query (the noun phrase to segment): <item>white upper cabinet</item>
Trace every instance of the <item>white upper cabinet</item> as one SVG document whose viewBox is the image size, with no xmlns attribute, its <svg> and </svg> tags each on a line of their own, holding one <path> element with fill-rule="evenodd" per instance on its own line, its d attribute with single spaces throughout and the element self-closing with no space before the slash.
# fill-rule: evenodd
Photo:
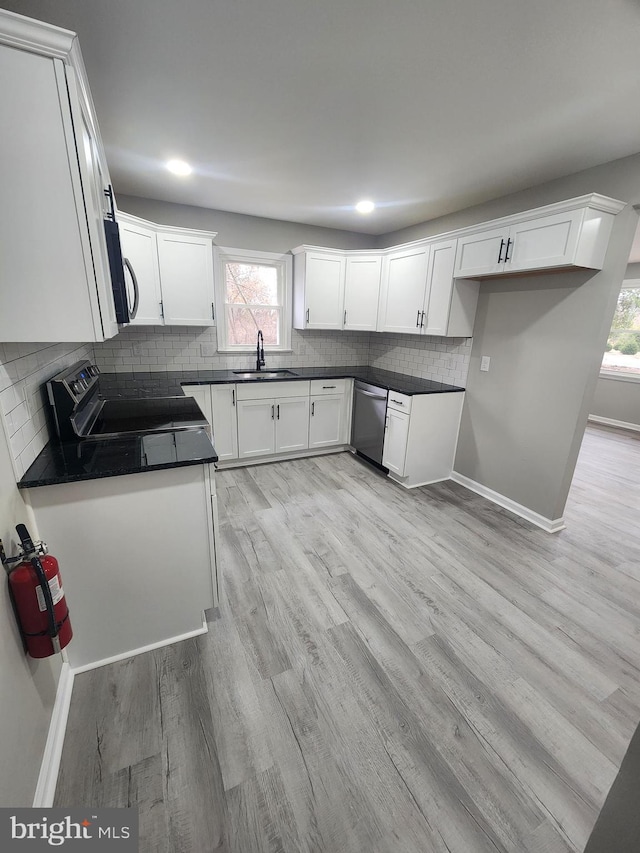
<svg viewBox="0 0 640 853">
<path fill-rule="evenodd" d="M 377 331 L 420 334 L 423 315 L 429 251 L 429 246 L 421 245 L 390 252 L 384 257 L 383 261 Z"/>
<path fill-rule="evenodd" d="M 159 232 L 157 236 L 160 279 L 165 325 L 214 326 L 213 248 L 211 238 L 192 236 L 185 234 Z"/>
<path fill-rule="evenodd" d="M 624 208 L 624 203 L 595 193 L 548 206 L 481 226 L 476 230 L 459 236 L 454 276 L 473 278 L 529 271 L 575 267 L 602 269 L 615 214 Z"/>
<path fill-rule="evenodd" d="M 345 257 L 341 252 L 305 251 L 294 254 L 294 327 L 304 329 L 342 329 L 345 276 Z"/>
<path fill-rule="evenodd" d="M 125 280 L 128 287 L 138 291 L 138 309 L 131 325 L 166 325 L 209 326 L 214 325 L 213 239 L 216 233 L 173 228 L 152 223 L 118 211 L 117 218 L 125 267 Z"/>
<path fill-rule="evenodd" d="M 464 276 L 478 276 L 494 274 L 501 271 L 504 261 L 505 251 L 509 229 L 502 227 L 463 236 L 458 239 L 457 256 L 455 266 L 455 275 L 459 277 Z"/>
<path fill-rule="evenodd" d="M 377 326 L 377 319 L 382 263 L 381 255 L 371 254 L 369 255 L 347 255 L 346 260 L 344 302 L 343 326 L 344 330 L 375 331 Z"/>
<path fill-rule="evenodd" d="M 0 88 L 0 135 L 2 150 L 0 161 L 0 338 L 3 342 L 100 341 L 117 333 L 103 223 L 103 192 L 110 186 L 79 50 L 73 34 L 0 10 L 0 79 L 5 82 Z"/>
<path fill-rule="evenodd" d="M 125 266 L 125 279 L 128 288 L 138 292 L 138 305 L 135 317 L 131 320 L 131 324 L 144 325 L 163 325 L 162 300 L 160 285 L 160 274 L 155 230 L 119 216 L 118 220 L 119 226 L 121 245 Z"/>
</svg>

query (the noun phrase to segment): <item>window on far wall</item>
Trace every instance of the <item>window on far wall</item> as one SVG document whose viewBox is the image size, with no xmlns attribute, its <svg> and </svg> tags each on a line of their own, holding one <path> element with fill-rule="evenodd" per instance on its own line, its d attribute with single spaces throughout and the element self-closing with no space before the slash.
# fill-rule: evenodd
<svg viewBox="0 0 640 853">
<path fill-rule="evenodd" d="M 216 270 L 217 327 L 218 351 L 239 352 L 255 350 L 258 330 L 263 332 L 265 350 L 282 351 L 290 349 L 291 326 L 291 256 L 226 248 L 218 248 Z"/>
<path fill-rule="evenodd" d="M 607 345 L 600 374 L 640 380 L 640 281 L 625 281 L 622 286 Z"/>
</svg>

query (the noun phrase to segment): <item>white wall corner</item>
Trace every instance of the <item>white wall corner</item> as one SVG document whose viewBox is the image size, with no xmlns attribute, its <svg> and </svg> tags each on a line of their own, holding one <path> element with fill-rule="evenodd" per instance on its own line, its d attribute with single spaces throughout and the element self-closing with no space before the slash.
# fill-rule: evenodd
<svg viewBox="0 0 640 853">
<path fill-rule="evenodd" d="M 496 504 L 508 510 L 538 527 L 549 533 L 556 533 L 566 528 L 563 516 L 557 519 L 549 519 L 497 492 L 453 470 L 450 479 L 455 482 Z"/>
<path fill-rule="evenodd" d="M 33 801 L 33 808 L 51 808 L 53 804 L 65 735 L 73 687 L 74 673 L 67 662 L 64 662 L 61 670 L 46 743 Z"/>
</svg>

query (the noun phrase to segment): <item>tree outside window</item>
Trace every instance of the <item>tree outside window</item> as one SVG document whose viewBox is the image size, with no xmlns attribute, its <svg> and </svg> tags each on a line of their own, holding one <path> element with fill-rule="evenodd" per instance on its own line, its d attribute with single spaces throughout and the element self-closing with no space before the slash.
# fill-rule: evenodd
<svg viewBox="0 0 640 853">
<path fill-rule="evenodd" d="M 640 376 L 640 282 L 624 283 L 620 293 L 613 321 L 602 364 L 602 371 L 606 373 L 613 373 L 621 375 Z"/>
</svg>

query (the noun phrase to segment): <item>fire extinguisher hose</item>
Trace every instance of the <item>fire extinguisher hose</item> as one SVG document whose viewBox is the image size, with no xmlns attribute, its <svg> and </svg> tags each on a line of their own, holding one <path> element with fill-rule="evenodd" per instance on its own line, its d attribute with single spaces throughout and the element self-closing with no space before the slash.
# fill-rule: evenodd
<svg viewBox="0 0 640 853">
<path fill-rule="evenodd" d="M 47 633 L 51 639 L 54 650 L 57 654 L 61 652 L 60 643 L 58 637 L 58 628 L 55 617 L 53 600 L 47 578 L 43 567 L 38 557 L 34 556 L 30 561 L 35 571 L 42 591 L 47 612 L 49 625 Z"/>
</svg>

